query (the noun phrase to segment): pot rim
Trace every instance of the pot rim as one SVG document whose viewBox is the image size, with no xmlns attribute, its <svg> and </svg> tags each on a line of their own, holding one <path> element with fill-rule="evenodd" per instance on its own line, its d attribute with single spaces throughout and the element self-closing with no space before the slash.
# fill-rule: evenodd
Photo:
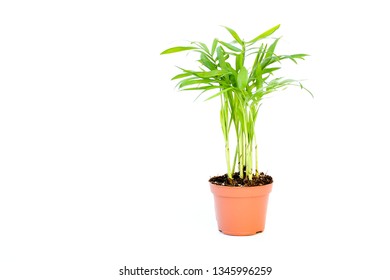
<svg viewBox="0 0 390 280">
<path fill-rule="evenodd" d="M 211 191 L 214 195 L 224 197 L 254 197 L 267 195 L 272 191 L 273 183 L 272 183 L 265 185 L 249 187 L 241 187 L 227 186 L 217 185 L 209 182 Z"/>
</svg>

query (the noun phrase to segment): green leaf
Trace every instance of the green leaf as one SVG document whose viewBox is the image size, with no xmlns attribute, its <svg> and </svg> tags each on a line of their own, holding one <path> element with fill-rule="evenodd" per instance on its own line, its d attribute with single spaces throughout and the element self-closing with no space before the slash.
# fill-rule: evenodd
<svg viewBox="0 0 390 280">
<path fill-rule="evenodd" d="M 241 52 L 242 50 L 237 47 L 234 46 L 228 43 L 221 41 L 218 42 L 227 48 L 233 51 L 237 52 Z"/>
<path fill-rule="evenodd" d="M 170 80 L 173 80 L 178 79 L 190 76 L 193 74 L 191 73 L 181 73 L 183 74 L 179 74 L 175 76 Z"/>
<path fill-rule="evenodd" d="M 184 51 L 197 49 L 196 47 L 186 46 L 180 46 L 176 47 L 170 48 L 162 52 L 161 55 L 163 54 L 167 54 L 179 52 Z"/>
<path fill-rule="evenodd" d="M 292 54 L 294 55 L 289 55 L 294 58 L 303 59 L 307 56 L 310 56 L 307 54 Z"/>
<path fill-rule="evenodd" d="M 243 42 L 236 32 L 232 29 L 228 27 L 224 26 L 223 26 L 224 28 L 228 30 L 228 31 L 237 42 L 242 45 L 244 44 Z"/>
<path fill-rule="evenodd" d="M 227 68 L 224 56 L 225 54 L 225 53 L 222 47 L 220 46 L 218 46 L 216 50 L 217 50 L 217 57 L 219 62 L 219 66 L 224 70 L 227 70 Z"/>
<path fill-rule="evenodd" d="M 296 60 L 294 59 L 300 59 L 304 60 L 305 57 L 310 55 L 304 54 L 295 54 L 291 55 L 284 55 L 280 56 L 280 60 L 285 59 L 289 59 L 295 63 L 296 64 L 298 64 Z"/>
<path fill-rule="evenodd" d="M 258 59 L 260 59 L 260 55 L 262 55 L 263 54 L 264 44 L 261 44 L 261 45 L 258 49 L 255 60 L 254 61 L 252 68 L 252 72 L 251 75 L 252 77 L 257 74 L 255 74 L 258 67 L 260 67 L 259 62 L 260 62 L 262 61 Z"/>
<path fill-rule="evenodd" d="M 263 59 L 267 50 L 268 46 L 267 44 L 263 47 L 263 43 L 261 46 L 262 47 L 264 48 L 259 49 L 259 58 L 258 56 L 257 61 L 255 61 L 257 65 L 257 67 L 261 67 L 264 68 L 264 66 L 262 66 L 263 62 Z"/>
<path fill-rule="evenodd" d="M 215 94 L 205 100 L 206 101 L 207 101 L 216 97 L 219 96 L 227 91 L 232 89 L 231 87 L 229 88 L 225 88 L 227 89 L 222 90 Z"/>
<path fill-rule="evenodd" d="M 218 43 L 218 39 L 214 39 L 213 41 L 211 53 L 212 57 L 214 54 Z"/>
<path fill-rule="evenodd" d="M 261 66 L 263 69 L 272 64 L 276 62 L 280 62 L 280 57 L 274 55 L 274 56 L 266 58 L 261 62 Z"/>
<path fill-rule="evenodd" d="M 210 52 L 206 44 L 205 44 L 201 42 L 197 42 L 197 43 L 206 53 L 210 54 Z"/>
<path fill-rule="evenodd" d="M 183 88 L 179 90 L 188 91 L 199 90 L 203 90 L 204 92 L 209 90 L 216 89 L 222 89 L 220 88 L 224 89 L 226 87 L 219 86 L 215 86 L 210 85 L 206 86 L 202 86 L 189 88 Z"/>
<path fill-rule="evenodd" d="M 218 67 L 209 59 L 209 57 L 202 53 L 201 56 L 200 62 L 206 67 L 210 70 L 214 70 Z"/>
<path fill-rule="evenodd" d="M 190 81 L 194 80 L 199 79 L 199 78 L 195 76 L 191 73 L 190 74 L 189 72 L 190 76 L 191 77 L 183 79 L 178 82 L 176 86 L 176 87 L 180 87 L 181 84 L 184 84 L 188 82 L 189 81 Z"/>
<path fill-rule="evenodd" d="M 273 34 L 280 26 L 280 24 L 277 25 L 266 31 L 261 34 L 250 41 L 247 43 L 254 43 L 261 39 L 263 39 Z"/>
<path fill-rule="evenodd" d="M 228 74 L 228 72 L 221 70 L 211 70 L 213 71 L 205 72 L 194 72 L 194 76 L 195 75 L 201 78 L 209 78 L 213 77 L 220 76 L 227 74 Z"/>
<path fill-rule="evenodd" d="M 179 83 L 179 89 L 180 89 L 186 86 L 196 84 L 204 84 L 208 85 L 211 81 L 212 80 L 204 79 L 192 79 L 190 80 L 183 80 L 183 81 Z"/>
<path fill-rule="evenodd" d="M 202 55 L 203 54 L 209 58 L 211 60 L 213 60 L 212 56 L 206 52 L 202 49 L 196 49 L 192 51 L 197 52 L 201 54 Z"/>
<path fill-rule="evenodd" d="M 313 99 L 314 97 L 314 96 L 312 92 L 302 85 L 303 84 L 299 82 L 299 85 L 301 89 L 303 89 L 309 93 L 312 97 Z"/>
<path fill-rule="evenodd" d="M 277 39 L 272 43 L 268 49 L 265 57 L 267 58 L 272 56 L 273 55 L 277 44 L 280 38 Z"/>
<path fill-rule="evenodd" d="M 243 66 L 238 74 L 237 79 L 237 85 L 240 90 L 242 90 L 247 86 L 248 78 L 248 73 L 247 69 Z"/>
<path fill-rule="evenodd" d="M 269 68 L 263 69 L 262 74 L 271 73 L 277 70 L 281 69 L 281 67 L 272 67 L 274 68 Z"/>
<path fill-rule="evenodd" d="M 261 66 L 262 65 L 258 65 L 255 72 L 255 80 L 256 88 L 258 89 L 262 87 L 264 81 L 262 77 L 263 72 L 262 72 L 263 70 Z"/>
<path fill-rule="evenodd" d="M 243 65 L 244 59 L 244 54 L 242 53 L 236 56 L 236 71 L 239 71 Z"/>
</svg>

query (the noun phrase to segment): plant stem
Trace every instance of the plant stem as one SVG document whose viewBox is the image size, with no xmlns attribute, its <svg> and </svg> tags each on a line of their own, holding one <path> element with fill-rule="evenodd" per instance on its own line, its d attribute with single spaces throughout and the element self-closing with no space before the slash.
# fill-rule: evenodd
<svg viewBox="0 0 390 280">
<path fill-rule="evenodd" d="M 252 141 L 248 141 L 247 146 L 247 157 L 246 170 L 246 174 L 248 178 L 249 181 L 253 180 L 252 179 Z"/>
<path fill-rule="evenodd" d="M 233 174 L 236 168 L 236 164 L 238 155 L 238 146 L 236 146 L 236 148 L 233 161 L 232 170 L 232 172 Z"/>
<path fill-rule="evenodd" d="M 256 171 L 255 172 L 256 177 L 260 176 L 259 175 L 258 160 L 258 146 L 256 137 L 254 134 L 255 144 L 255 165 L 256 163 L 255 167 Z"/>
<path fill-rule="evenodd" d="M 240 178 L 243 179 L 244 177 L 244 171 L 243 173 L 245 163 L 244 160 L 244 149 L 243 138 L 242 134 L 240 134 L 239 139 L 239 144 L 238 142 L 239 150 L 239 156 L 240 160 L 239 160 Z"/>
<path fill-rule="evenodd" d="M 233 178 L 232 177 L 232 173 L 230 163 L 230 154 L 229 143 L 228 140 L 225 144 L 225 152 L 227 165 L 228 173 L 228 177 L 230 183 Z"/>
</svg>

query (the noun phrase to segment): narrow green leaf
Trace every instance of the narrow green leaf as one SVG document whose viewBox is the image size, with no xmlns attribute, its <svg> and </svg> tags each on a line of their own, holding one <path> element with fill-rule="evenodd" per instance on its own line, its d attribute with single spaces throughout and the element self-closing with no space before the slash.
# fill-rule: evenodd
<svg viewBox="0 0 390 280">
<path fill-rule="evenodd" d="M 223 69 L 221 70 L 228 70 L 226 64 L 224 56 L 225 56 L 225 53 L 222 47 L 220 46 L 218 46 L 216 50 L 217 50 L 217 57 L 219 62 L 219 66 Z"/>
<path fill-rule="evenodd" d="M 218 42 L 227 48 L 233 51 L 237 52 L 241 52 L 242 50 L 237 47 L 236 47 L 231 44 L 221 41 Z"/>
<path fill-rule="evenodd" d="M 228 91 L 229 90 L 233 89 L 232 88 L 228 88 L 223 90 L 222 90 L 206 99 L 205 101 L 207 101 L 221 95 L 222 94 Z"/>
<path fill-rule="evenodd" d="M 170 80 L 173 80 L 178 79 L 190 76 L 193 74 L 189 73 L 181 73 L 183 74 L 179 74 L 175 76 Z"/>
<path fill-rule="evenodd" d="M 276 46 L 280 38 L 277 38 L 270 46 L 267 51 L 266 55 L 264 56 L 267 58 L 271 57 L 274 53 Z"/>
<path fill-rule="evenodd" d="M 224 26 L 223 26 L 224 28 L 228 30 L 228 31 L 232 36 L 239 44 L 243 45 L 243 42 L 236 32 L 232 29 L 228 27 Z"/>
<path fill-rule="evenodd" d="M 312 92 L 302 85 L 303 84 L 299 82 L 299 85 L 301 89 L 303 89 L 309 93 L 312 97 L 313 99 L 314 97 L 314 96 Z"/>
<path fill-rule="evenodd" d="M 267 51 L 268 45 L 266 44 L 262 50 L 261 52 L 258 60 L 257 63 L 261 64 L 264 58 L 265 54 Z"/>
<path fill-rule="evenodd" d="M 255 94 L 250 95 L 248 100 L 247 101 L 253 100 L 257 100 L 257 101 L 261 100 L 261 99 L 265 94 L 265 92 L 263 88 L 262 88 L 258 90 L 254 93 Z"/>
<path fill-rule="evenodd" d="M 194 76 L 195 75 L 201 78 L 209 78 L 213 77 L 220 76 L 227 74 L 227 72 L 222 70 L 211 70 L 213 71 L 205 72 L 194 72 Z"/>
<path fill-rule="evenodd" d="M 209 59 L 209 57 L 202 53 L 201 56 L 200 62 L 206 67 L 210 70 L 216 70 L 217 68 L 217 67 L 214 63 L 214 62 Z"/>
<path fill-rule="evenodd" d="M 304 60 L 305 57 L 310 55 L 304 54 L 295 54 L 291 55 L 282 55 L 278 58 L 280 58 L 280 60 L 285 59 L 289 59 L 295 63 L 295 64 L 299 64 L 298 63 L 296 60 L 296 59 L 300 59 Z"/>
<path fill-rule="evenodd" d="M 263 39 L 273 34 L 280 26 L 280 24 L 277 25 L 266 31 L 261 34 L 250 41 L 247 43 L 254 43 L 261 39 Z"/>
<path fill-rule="evenodd" d="M 242 53 L 236 56 L 236 71 L 240 71 L 238 70 L 241 69 L 243 65 L 244 59 L 244 54 Z"/>
<path fill-rule="evenodd" d="M 256 88 L 258 89 L 262 87 L 263 85 L 264 80 L 263 80 L 262 76 L 263 72 L 262 72 L 263 70 L 261 66 L 262 65 L 257 65 L 257 67 L 255 73 L 255 78 Z"/>
<path fill-rule="evenodd" d="M 253 77 L 257 74 L 255 74 L 258 67 L 260 66 L 259 63 L 260 56 L 263 52 L 264 44 L 261 44 L 261 45 L 258 49 L 255 60 L 254 61 L 252 68 L 251 77 Z"/>
<path fill-rule="evenodd" d="M 236 77 L 237 76 L 237 72 L 235 70 L 231 65 L 230 63 L 226 62 L 226 66 L 228 69 L 228 71 L 227 72 L 232 74 Z"/>
<path fill-rule="evenodd" d="M 199 78 L 193 75 L 194 74 L 187 72 L 191 75 L 189 76 L 191 77 L 183 79 L 177 83 L 176 87 L 181 87 L 179 86 L 183 83 L 187 83 L 185 82 L 191 81 Z"/>
<path fill-rule="evenodd" d="M 193 79 L 189 80 L 185 80 L 181 82 L 180 81 L 179 88 L 180 89 L 186 86 L 191 85 L 197 84 L 201 85 L 202 84 L 206 84 L 206 85 L 210 83 L 211 81 L 212 80 L 204 79 Z"/>
<path fill-rule="evenodd" d="M 292 54 L 294 55 L 289 55 L 294 58 L 303 59 L 307 56 L 310 56 L 307 54 Z"/>
<path fill-rule="evenodd" d="M 262 74 L 271 73 L 277 70 L 281 69 L 281 67 L 275 67 L 271 68 L 267 68 L 262 70 Z"/>
<path fill-rule="evenodd" d="M 218 86 L 214 86 L 211 85 L 207 86 L 201 86 L 189 88 L 183 88 L 179 90 L 191 91 L 196 90 L 201 90 L 206 91 L 214 89 L 222 89 L 220 88 L 224 89 L 226 87 Z"/>
<path fill-rule="evenodd" d="M 197 49 L 193 50 L 193 52 L 197 52 L 201 54 L 203 54 L 209 58 L 211 60 L 213 60 L 212 56 L 206 52 L 202 49 Z"/>
<path fill-rule="evenodd" d="M 206 44 L 205 44 L 201 42 L 196 42 L 198 46 L 200 46 L 206 53 L 210 54 L 210 52 Z"/>
<path fill-rule="evenodd" d="M 214 54 L 218 43 L 218 39 L 214 39 L 213 41 L 211 53 L 212 57 Z"/>
<path fill-rule="evenodd" d="M 238 74 L 237 79 L 237 85 L 240 90 L 242 90 L 247 86 L 248 78 L 248 73 L 247 69 L 243 66 Z"/>
<path fill-rule="evenodd" d="M 179 52 L 184 51 L 197 49 L 196 47 L 186 46 L 180 46 L 176 47 L 170 48 L 162 52 L 161 55 L 163 54 L 167 54 Z"/>
<path fill-rule="evenodd" d="M 261 66 L 263 69 L 272 64 L 276 62 L 280 62 L 280 57 L 274 55 L 274 56 L 266 58 L 261 62 Z"/>
<path fill-rule="evenodd" d="M 296 64 L 298 64 L 298 63 L 293 57 L 290 57 L 288 58 L 292 61 Z"/>
<path fill-rule="evenodd" d="M 203 90 L 203 91 L 199 93 L 199 94 L 194 100 L 194 102 L 204 93 L 208 90 Z"/>
</svg>

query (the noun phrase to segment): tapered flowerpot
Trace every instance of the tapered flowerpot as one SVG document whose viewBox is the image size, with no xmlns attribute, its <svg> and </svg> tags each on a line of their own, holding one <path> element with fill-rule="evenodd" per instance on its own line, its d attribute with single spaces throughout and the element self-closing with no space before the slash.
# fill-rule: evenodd
<svg viewBox="0 0 390 280">
<path fill-rule="evenodd" d="M 264 231 L 265 226 L 268 201 L 269 195 L 272 189 L 272 183 L 267 185 L 251 187 L 233 187 L 217 185 L 210 183 L 211 190 L 214 196 L 216 216 L 219 230 L 225 234 L 239 236 L 253 235 Z"/>
</svg>

